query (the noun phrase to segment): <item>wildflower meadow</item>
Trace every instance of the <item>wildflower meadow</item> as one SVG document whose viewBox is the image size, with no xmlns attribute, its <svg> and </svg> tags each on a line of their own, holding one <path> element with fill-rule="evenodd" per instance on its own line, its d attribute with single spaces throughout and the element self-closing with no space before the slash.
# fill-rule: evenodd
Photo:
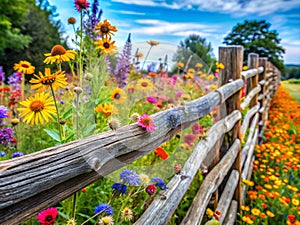
<svg viewBox="0 0 300 225">
<path fill-rule="evenodd" d="M 84 0 L 73 0 L 74 14 L 80 18 L 78 22 L 75 17 L 65 18 L 74 30 L 71 48 L 58 43 L 41 56 L 45 68 L 40 71 L 29 61 L 24 59 L 14 62 L 12 74 L 6 74 L 0 64 L 0 162 L 10 162 L 55 146 L 59 146 L 91 136 L 111 131 L 118 140 L 118 129 L 123 126 L 136 124 L 149 137 L 161 127 L 153 119 L 153 114 L 175 108 L 184 108 L 187 103 L 211 93 L 217 89 L 220 71 L 225 69 L 224 63 L 215 60 L 207 64 L 198 56 L 192 52 L 178 48 L 178 52 L 183 52 L 182 57 L 172 58 L 167 53 L 154 62 L 149 59 L 154 50 L 164 44 L 153 39 L 145 40 L 148 50 L 133 49 L 133 36 L 129 33 L 123 43 L 116 43 L 115 38 L 118 34 L 118 26 L 110 22 L 109 18 L 102 18 L 102 13 L 97 4 Z M 181 174 L 184 165 L 199 141 L 207 139 L 207 133 L 211 127 L 219 121 L 218 107 L 214 107 L 210 113 L 175 132 L 169 140 L 161 140 L 162 144 L 151 152 L 129 164 L 124 163 L 123 167 L 108 175 L 101 177 L 57 204 L 47 207 L 21 224 L 26 225 L 82 225 L 86 224 L 121 225 L 134 224 L 158 195 L 163 199 L 169 188 L 168 183 L 172 177 Z M 237 214 L 238 224 L 282 224 L 295 225 L 300 224 L 299 160 L 300 152 L 300 105 L 280 86 L 270 106 L 266 130 L 261 144 L 255 146 L 255 156 L 252 179 L 242 181 L 242 186 L 245 190 L 246 198 Z M 180 224 L 190 206 L 209 170 L 208 165 L 202 164 L 183 199 L 170 219 L 169 225 Z M 219 219 L 223 212 L 214 209 L 211 201 L 201 224 L 220 224 Z M 246 97 L 247 82 L 244 82 L 241 94 L 242 99 Z M 245 62 L 242 70 L 248 70 Z M 93 163 L 86 160 L 88 167 Z M 228 85 L 235 80 L 227 80 Z M 170 124 L 175 123 L 170 116 Z M 224 98 L 223 93 L 217 92 L 220 96 Z M 0 165 L 0 171 L 6 169 Z M 224 137 L 229 142 L 230 136 Z M 246 115 L 247 107 L 242 116 Z"/>
</svg>

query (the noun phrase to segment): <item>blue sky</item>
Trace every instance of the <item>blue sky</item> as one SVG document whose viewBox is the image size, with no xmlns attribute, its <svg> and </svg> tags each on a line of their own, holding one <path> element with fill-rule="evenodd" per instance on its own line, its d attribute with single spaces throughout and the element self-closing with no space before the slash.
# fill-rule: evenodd
<svg viewBox="0 0 300 225">
<path fill-rule="evenodd" d="M 225 1 L 221 0 L 121 0 L 109 0 L 103 1 L 99 0 L 100 6 L 103 10 L 102 19 L 107 19 L 119 29 L 115 36 L 116 43 L 119 47 L 123 46 L 129 33 L 132 34 L 133 52 L 138 46 L 143 53 L 147 47 L 146 40 L 155 40 L 162 43 L 156 48 L 163 53 L 175 51 L 180 41 L 185 39 L 190 34 L 198 34 L 203 37 L 209 42 L 211 42 L 214 49 L 214 53 L 217 57 L 218 51 L 218 47 L 223 45 L 223 39 L 232 29 L 237 23 L 241 23 L 245 20 L 264 19 L 272 24 L 270 30 L 277 30 L 281 39 L 281 44 L 286 50 L 284 57 L 285 63 L 300 64 L 300 0 L 229 0 Z M 67 19 L 71 16 L 78 18 L 78 12 L 75 10 L 73 0 L 48 0 L 51 4 L 56 6 L 59 16 L 56 18 L 61 20 L 67 33 L 72 36 L 72 29 L 67 23 Z"/>
</svg>

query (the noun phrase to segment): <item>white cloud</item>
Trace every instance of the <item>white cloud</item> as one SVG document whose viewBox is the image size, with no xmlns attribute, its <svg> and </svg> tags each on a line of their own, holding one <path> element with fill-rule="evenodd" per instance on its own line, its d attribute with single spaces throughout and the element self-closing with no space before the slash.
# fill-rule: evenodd
<svg viewBox="0 0 300 225">
<path fill-rule="evenodd" d="M 180 9 L 192 9 L 205 10 L 213 12 L 220 12 L 234 14 L 237 16 L 243 16 L 249 14 L 267 15 L 276 12 L 289 10 L 300 5 L 298 0 L 247 0 L 249 1 L 241 0 L 226 0 L 228 1 L 220 0 L 184 0 L 186 1 L 178 0 L 169 1 L 165 0 L 113 0 L 111 1 L 127 4 L 132 4 L 150 6 L 162 6 L 167 8 Z"/>
<path fill-rule="evenodd" d="M 218 30 L 218 26 L 214 25 L 209 25 L 197 23 L 172 22 L 163 21 L 159 20 L 137 20 L 134 22 L 142 26 L 143 27 L 133 28 L 130 32 L 138 34 L 151 35 L 165 35 L 182 36 L 186 36 L 190 34 L 198 34 L 202 36 L 213 36 L 217 35 Z"/>
</svg>

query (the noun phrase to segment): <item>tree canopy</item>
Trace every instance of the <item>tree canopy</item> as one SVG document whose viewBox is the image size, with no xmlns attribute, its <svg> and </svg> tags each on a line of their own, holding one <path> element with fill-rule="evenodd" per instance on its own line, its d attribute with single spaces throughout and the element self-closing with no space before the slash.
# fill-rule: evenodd
<svg viewBox="0 0 300 225">
<path fill-rule="evenodd" d="M 263 20 L 256 21 L 258 20 L 250 21 L 246 20 L 242 23 L 239 23 L 233 27 L 232 31 L 225 37 L 223 43 L 229 45 L 240 45 L 244 46 L 244 59 L 247 60 L 247 55 L 250 53 L 257 53 L 261 57 L 266 57 L 280 70 L 284 70 L 283 55 L 285 52 L 285 50 L 280 44 L 281 39 L 279 38 L 279 34 L 274 30 L 269 30 L 271 25 L 271 24 Z"/>
<path fill-rule="evenodd" d="M 196 54 L 197 58 L 193 57 L 191 59 L 190 64 L 194 64 L 199 63 L 199 61 L 204 65 L 208 65 L 208 68 L 214 61 L 213 49 L 211 43 L 207 43 L 206 39 L 199 36 L 200 35 L 192 34 L 183 41 L 181 41 L 176 53 L 174 57 L 177 62 L 181 61 L 185 64 L 186 64 L 192 54 Z"/>
</svg>

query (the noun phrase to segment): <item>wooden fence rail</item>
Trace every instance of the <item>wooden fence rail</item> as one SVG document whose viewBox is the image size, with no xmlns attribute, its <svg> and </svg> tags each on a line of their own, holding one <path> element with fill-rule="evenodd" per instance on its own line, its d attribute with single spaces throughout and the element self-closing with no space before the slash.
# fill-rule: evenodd
<svg viewBox="0 0 300 225">
<path fill-rule="evenodd" d="M 268 116 L 269 103 L 276 92 L 280 79 L 280 72 L 264 58 L 259 58 L 258 54 L 250 54 L 248 60 L 249 71 L 242 71 L 243 57 L 243 47 L 239 46 L 220 47 L 219 59 L 226 67 L 219 73 L 219 88 L 202 97 L 192 101 L 183 106 L 156 113 L 152 117 L 156 125 L 156 131 L 148 133 L 135 124 L 124 126 L 116 130 L 95 135 L 17 158 L 0 162 L 0 224 L 5 225 L 18 224 L 50 206 L 54 205 L 103 176 L 107 175 L 149 153 L 174 136 L 177 132 L 190 126 L 196 121 L 213 111 L 215 107 L 219 106 L 219 121 L 214 124 L 207 133 L 207 138 L 199 142 L 183 167 L 181 174 L 174 176 L 168 184 L 169 189 L 163 192 L 163 198 L 159 194 L 143 214 L 135 223 L 136 225 L 167 224 L 191 183 L 201 164 L 206 161 L 213 162 L 213 167 L 203 182 L 191 206 L 181 224 L 200 224 L 211 196 L 215 195 L 216 209 L 222 212 L 220 220 L 227 224 L 233 224 L 236 219 L 236 213 L 243 200 L 243 191 L 241 187 L 241 180 L 251 176 L 254 146 L 262 139 Z M 247 95 L 242 101 L 241 90 L 247 81 Z M 221 143 L 225 134 L 231 137 L 230 143 Z M 214 160 L 208 160 L 213 154 Z M 226 150 L 222 155 L 221 148 Z M 241 146 L 244 139 L 246 144 Z M 241 111 L 245 114 L 243 118 Z M 224 179 L 227 175 L 228 180 Z"/>
</svg>

